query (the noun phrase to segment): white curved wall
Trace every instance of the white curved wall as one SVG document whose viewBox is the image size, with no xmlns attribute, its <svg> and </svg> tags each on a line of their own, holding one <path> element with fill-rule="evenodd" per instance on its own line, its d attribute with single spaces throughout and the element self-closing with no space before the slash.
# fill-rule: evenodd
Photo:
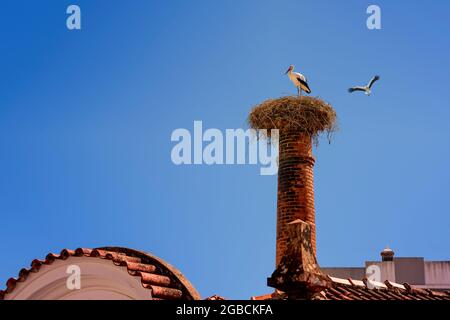
<svg viewBox="0 0 450 320">
<path fill-rule="evenodd" d="M 51 265 L 43 265 L 38 273 L 30 273 L 25 282 L 18 282 L 13 292 L 5 296 L 6 300 L 20 299 L 47 300 L 93 300 L 97 299 L 108 300 L 151 300 L 151 291 L 144 288 L 141 283 L 140 277 L 129 275 L 126 267 L 117 266 L 110 260 L 102 259 L 94 257 L 71 257 L 66 260 L 55 260 Z M 67 279 L 72 275 L 66 272 L 71 264 L 80 267 L 80 289 L 76 289 L 70 290 L 67 285 Z"/>
</svg>

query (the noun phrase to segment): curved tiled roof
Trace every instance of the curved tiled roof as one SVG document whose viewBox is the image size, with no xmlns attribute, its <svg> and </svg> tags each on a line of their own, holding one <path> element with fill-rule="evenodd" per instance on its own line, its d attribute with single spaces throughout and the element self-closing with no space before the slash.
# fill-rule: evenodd
<svg viewBox="0 0 450 320">
<path fill-rule="evenodd" d="M 26 281 L 30 273 L 35 273 L 40 271 L 42 265 L 51 265 L 56 259 L 63 260 L 69 259 L 72 257 L 81 257 L 103 259 L 109 260 L 119 268 L 125 268 L 131 276 L 140 277 L 142 286 L 149 290 L 149 294 L 153 299 L 172 300 L 196 300 L 200 299 L 200 295 L 185 277 L 175 268 L 161 259 L 150 254 L 140 251 L 126 248 L 116 247 L 106 247 L 94 249 L 79 248 L 75 250 L 64 249 L 58 254 L 49 253 L 44 260 L 33 259 L 30 269 L 25 268 L 21 269 L 17 278 L 11 278 L 7 281 L 5 290 L 0 290 L 0 300 L 2 300 L 15 289 L 17 283 Z"/>
<path fill-rule="evenodd" d="M 406 283 L 403 285 L 387 281 L 383 283 L 379 282 L 371 282 L 371 286 L 366 279 L 362 280 L 344 279 L 327 276 L 330 281 L 330 287 L 315 295 L 312 299 L 323 300 L 450 300 L 450 291 L 440 292 L 424 289 L 420 289 L 412 287 Z M 260 296 L 252 297 L 253 300 L 286 299 L 286 295 L 278 290 L 273 293 Z"/>
</svg>

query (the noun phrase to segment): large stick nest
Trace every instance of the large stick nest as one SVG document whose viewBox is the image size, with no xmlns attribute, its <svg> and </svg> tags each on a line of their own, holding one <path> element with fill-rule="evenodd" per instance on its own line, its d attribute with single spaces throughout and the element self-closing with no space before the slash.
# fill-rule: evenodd
<svg viewBox="0 0 450 320">
<path fill-rule="evenodd" d="M 311 137 L 317 146 L 319 137 L 322 133 L 326 133 L 329 142 L 331 140 L 331 136 L 337 129 L 337 116 L 333 107 L 321 99 L 307 96 L 300 97 L 294 96 L 287 96 L 276 99 L 269 99 L 254 107 L 251 111 L 248 118 L 248 123 L 250 127 L 257 130 L 266 129 L 269 138 L 271 135 L 270 129 L 278 129 L 281 135 L 284 132 L 297 132 L 305 134 Z"/>
</svg>

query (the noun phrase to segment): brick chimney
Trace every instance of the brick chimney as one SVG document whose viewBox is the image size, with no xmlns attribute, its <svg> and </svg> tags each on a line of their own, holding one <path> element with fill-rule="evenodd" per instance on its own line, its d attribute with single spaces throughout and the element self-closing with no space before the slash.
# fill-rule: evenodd
<svg viewBox="0 0 450 320">
<path fill-rule="evenodd" d="M 254 107 L 249 115 L 248 121 L 251 128 L 256 129 L 279 129 L 278 150 L 279 148 L 278 171 L 277 214 L 276 254 L 276 269 L 267 280 L 267 284 L 283 293 L 289 299 L 314 299 L 322 290 L 330 286 L 330 279 L 320 271 L 316 256 L 316 233 L 315 216 L 313 171 L 315 160 L 312 153 L 313 140 L 325 131 L 329 137 L 337 128 L 336 122 L 337 116 L 332 106 L 320 99 L 308 96 L 299 97 L 289 96 L 276 99 L 269 99 Z"/>
<path fill-rule="evenodd" d="M 321 271 L 316 259 L 316 242 L 315 219 L 313 173 L 314 161 L 312 153 L 312 139 L 307 135 L 297 131 L 280 133 L 279 148 L 278 192 L 277 215 L 276 269 L 268 280 L 268 285 L 284 293 L 287 299 L 314 299 L 317 294 L 329 286 L 329 279 Z"/>
<path fill-rule="evenodd" d="M 309 136 L 300 132 L 292 132 L 280 132 L 279 143 L 279 159 L 278 182 L 277 207 L 276 266 L 278 266 L 283 256 L 285 256 L 287 243 L 289 237 L 287 229 L 289 223 L 299 219 L 309 224 L 310 228 L 312 254 L 316 257 L 316 235 L 315 218 L 314 195 L 313 169 L 315 160 L 312 154 L 312 141 Z"/>
</svg>

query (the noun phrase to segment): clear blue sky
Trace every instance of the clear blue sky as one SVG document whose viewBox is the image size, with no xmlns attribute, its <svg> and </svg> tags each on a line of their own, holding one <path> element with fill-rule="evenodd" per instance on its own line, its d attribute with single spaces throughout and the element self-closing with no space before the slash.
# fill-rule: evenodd
<svg viewBox="0 0 450 320">
<path fill-rule="evenodd" d="M 276 176 L 259 176 L 259 166 L 174 166 L 170 160 L 172 129 L 193 127 L 193 120 L 202 120 L 205 128 L 244 128 L 249 108 L 265 99 L 296 92 L 283 72 L 292 63 L 307 76 L 314 94 L 330 102 L 337 110 L 341 128 L 330 145 L 324 140 L 316 151 L 315 176 L 319 263 L 323 266 L 360 266 L 368 259 L 376 259 L 387 244 L 400 256 L 422 256 L 430 260 L 449 260 L 450 186 L 449 25 L 450 3 L 446 1 L 421 2 L 411 1 L 137 1 L 23 1 L 2 1 L 0 24 L 0 253 L 0 285 L 36 258 L 43 258 L 48 252 L 77 247 L 124 246 L 152 252 L 180 269 L 204 297 L 214 294 L 236 299 L 267 293 L 266 279 L 274 269 L 276 205 Z M 369 31 L 366 27 L 366 7 L 374 2 L 382 7 L 382 31 Z M 82 31 L 67 31 L 65 24 L 67 5 L 79 4 L 82 11 Z M 375 74 L 382 76 L 371 97 L 345 91 L 350 85 L 363 84 Z"/>
</svg>

